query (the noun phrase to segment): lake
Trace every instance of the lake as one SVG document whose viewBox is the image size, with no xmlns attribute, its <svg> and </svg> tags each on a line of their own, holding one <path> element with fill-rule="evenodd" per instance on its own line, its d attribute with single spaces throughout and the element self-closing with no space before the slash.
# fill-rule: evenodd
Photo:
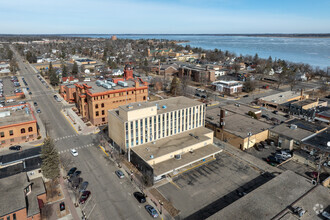
<svg viewBox="0 0 330 220">
<path fill-rule="evenodd" d="M 118 38 L 135 39 L 157 39 L 180 40 L 189 41 L 189 43 L 183 43 L 183 45 L 188 44 L 193 47 L 200 47 L 204 49 L 213 49 L 217 48 L 223 51 L 227 50 L 236 53 L 236 55 L 254 55 L 258 52 L 259 57 L 266 58 L 270 56 L 274 59 L 282 59 L 293 62 L 302 63 L 307 63 L 315 67 L 318 66 L 323 69 L 330 65 L 330 38 L 297 38 L 275 37 L 259 37 L 237 36 L 227 36 L 205 35 L 157 35 L 152 34 L 148 35 L 117 35 Z M 75 35 L 73 36 L 80 37 L 110 38 L 112 35 L 94 35 Z"/>
</svg>

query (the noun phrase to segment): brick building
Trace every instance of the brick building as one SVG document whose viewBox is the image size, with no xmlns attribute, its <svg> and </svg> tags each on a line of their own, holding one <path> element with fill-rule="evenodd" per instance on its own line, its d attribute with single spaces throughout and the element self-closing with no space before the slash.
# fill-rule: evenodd
<svg viewBox="0 0 330 220">
<path fill-rule="evenodd" d="M 217 82 L 213 82 L 212 85 L 215 89 L 215 90 L 219 91 L 219 92 L 224 94 L 229 95 L 240 93 L 242 92 L 243 85 L 241 83 L 234 81 L 215 81 Z"/>
<path fill-rule="evenodd" d="M 124 79 L 119 79 L 117 78 L 111 82 L 98 80 L 94 82 L 75 83 L 76 91 L 75 95 L 76 105 L 80 114 L 94 125 L 97 126 L 107 124 L 107 111 L 118 107 L 121 105 L 137 102 L 147 101 L 148 95 L 148 84 L 141 79 L 133 77 L 133 71 L 129 65 L 126 65 L 124 72 Z"/>
<path fill-rule="evenodd" d="M 61 86 L 60 84 L 60 89 L 59 94 L 60 92 L 61 97 L 63 97 L 63 99 L 69 103 L 73 103 L 75 102 L 75 98 L 76 86 L 73 84 L 62 84 Z"/>
<path fill-rule="evenodd" d="M 45 187 L 43 181 L 41 177 L 34 179 L 29 179 L 26 173 L 21 173 L 12 176 L 0 179 L 0 219 L 13 220 L 41 220 L 41 215 L 40 211 L 46 201 L 46 192 Z"/>
<path fill-rule="evenodd" d="M 209 68 L 208 66 L 202 67 L 190 65 L 184 65 L 180 67 L 179 70 L 178 74 L 179 78 L 183 78 L 184 76 L 188 76 L 192 81 L 199 82 L 211 82 L 215 81 L 215 70 Z"/>
<path fill-rule="evenodd" d="M 0 108 L 0 148 L 31 141 L 36 140 L 38 136 L 37 121 L 29 104 L 25 104 L 23 105 L 19 105 L 7 107 Z"/>
</svg>

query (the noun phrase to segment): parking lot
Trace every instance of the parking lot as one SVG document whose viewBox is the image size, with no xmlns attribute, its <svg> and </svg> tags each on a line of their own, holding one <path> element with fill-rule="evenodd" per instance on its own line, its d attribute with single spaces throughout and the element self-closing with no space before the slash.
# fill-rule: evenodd
<svg viewBox="0 0 330 220">
<path fill-rule="evenodd" d="M 179 215 L 175 219 L 204 219 L 225 207 L 238 199 L 246 193 L 248 193 L 266 182 L 273 177 L 269 174 L 261 175 L 260 172 L 251 167 L 247 164 L 225 153 L 220 153 L 215 160 L 203 166 L 196 168 L 178 176 L 173 179 L 173 183 L 168 183 L 157 188 L 166 199 L 173 203 L 174 207 L 181 211 Z"/>
</svg>

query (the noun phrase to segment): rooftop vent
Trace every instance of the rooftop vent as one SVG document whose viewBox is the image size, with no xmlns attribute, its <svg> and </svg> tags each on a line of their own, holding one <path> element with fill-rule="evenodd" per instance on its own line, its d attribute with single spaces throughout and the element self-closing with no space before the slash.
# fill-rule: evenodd
<svg viewBox="0 0 330 220">
<path fill-rule="evenodd" d="M 182 154 L 178 154 L 174 156 L 176 158 L 174 159 L 180 160 L 182 158 L 181 155 Z"/>
<path fill-rule="evenodd" d="M 297 125 L 293 124 L 291 124 L 290 127 L 290 129 L 294 130 L 297 129 Z"/>
<path fill-rule="evenodd" d="M 153 159 L 155 157 L 152 155 L 150 155 L 150 158 Z"/>
<path fill-rule="evenodd" d="M 127 108 L 129 109 L 133 109 L 133 106 L 132 105 L 128 105 Z"/>
<path fill-rule="evenodd" d="M 162 108 L 165 109 L 168 107 L 165 105 L 163 105 Z"/>
<path fill-rule="evenodd" d="M 136 105 L 141 106 L 140 102 L 139 104 Z"/>
</svg>

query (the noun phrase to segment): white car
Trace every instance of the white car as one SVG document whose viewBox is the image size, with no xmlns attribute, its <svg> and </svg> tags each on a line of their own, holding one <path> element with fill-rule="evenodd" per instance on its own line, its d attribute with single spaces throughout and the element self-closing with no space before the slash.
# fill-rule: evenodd
<svg viewBox="0 0 330 220">
<path fill-rule="evenodd" d="M 71 154 L 75 157 L 78 156 L 78 152 L 74 149 L 70 149 Z"/>
</svg>

